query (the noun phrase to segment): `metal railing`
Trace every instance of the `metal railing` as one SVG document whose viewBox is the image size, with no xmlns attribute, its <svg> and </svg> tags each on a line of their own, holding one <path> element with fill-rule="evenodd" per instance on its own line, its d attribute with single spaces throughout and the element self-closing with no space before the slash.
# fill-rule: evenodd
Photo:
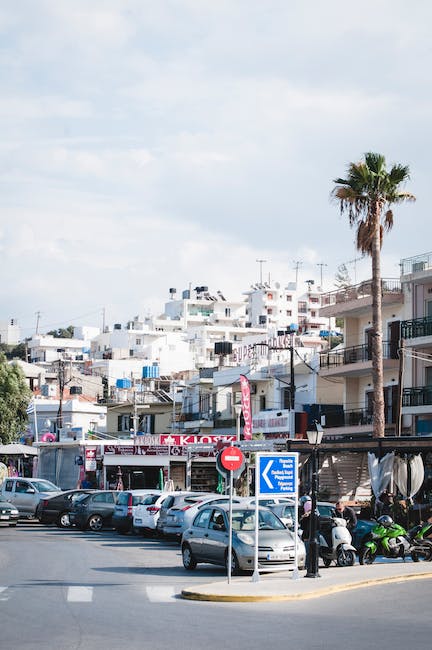
<svg viewBox="0 0 432 650">
<path fill-rule="evenodd" d="M 428 406 L 432 405 L 432 386 L 423 386 L 425 387 L 420 387 L 404 388 L 402 396 L 402 406 L 412 407 L 419 406 Z"/>
<path fill-rule="evenodd" d="M 407 339 L 426 336 L 432 336 L 432 318 L 425 317 L 416 319 L 406 320 L 401 322 L 401 337 Z"/>
<path fill-rule="evenodd" d="M 320 368 L 328 368 L 351 364 L 355 363 L 371 361 L 372 359 L 372 346 L 363 344 L 363 345 L 349 347 L 335 352 L 326 352 L 320 353 Z M 384 359 L 398 359 L 398 343 L 385 341 L 383 344 L 383 355 Z"/>
<path fill-rule="evenodd" d="M 368 280 L 358 284 L 326 293 L 323 293 L 321 297 L 321 307 L 324 307 L 338 303 L 342 303 L 363 298 L 372 296 L 372 280 Z M 381 286 L 382 294 L 388 294 L 401 293 L 401 284 L 399 279 L 381 279 Z"/>
<path fill-rule="evenodd" d="M 405 275 L 413 273 L 420 272 L 432 268 L 432 252 L 419 255 L 409 258 L 402 259 L 400 263 L 401 271 L 401 275 Z"/>
</svg>

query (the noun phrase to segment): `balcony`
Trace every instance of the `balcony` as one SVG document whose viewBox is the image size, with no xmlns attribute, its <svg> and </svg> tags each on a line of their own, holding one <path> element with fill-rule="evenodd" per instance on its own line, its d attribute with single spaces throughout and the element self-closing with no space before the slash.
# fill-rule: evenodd
<svg viewBox="0 0 432 650">
<path fill-rule="evenodd" d="M 406 275 L 414 273 L 421 273 L 428 270 L 432 269 L 432 253 L 429 252 L 424 254 L 409 258 L 401 259 L 401 275 Z"/>
<path fill-rule="evenodd" d="M 411 339 L 419 338 L 432 337 L 432 318 L 424 317 L 416 319 L 401 321 L 401 337 L 411 343 Z M 429 341 L 423 341 L 422 344 L 427 345 L 432 343 L 432 339 Z"/>
<path fill-rule="evenodd" d="M 349 347 L 335 352 L 328 352 L 320 353 L 320 370 L 325 371 L 323 374 L 343 375 L 348 374 L 367 374 L 371 371 L 372 353 L 371 346 L 365 344 L 363 345 Z M 383 345 L 384 368 L 394 368 L 398 363 L 398 343 L 385 341 Z"/>
<path fill-rule="evenodd" d="M 402 398 L 402 407 L 413 407 L 432 406 L 432 386 L 426 386 L 420 387 L 404 388 Z M 406 413 L 408 411 L 403 411 Z"/>
<path fill-rule="evenodd" d="M 358 284 L 341 289 L 322 294 L 321 301 L 320 316 L 328 317 L 337 315 L 352 311 L 360 312 L 370 309 L 372 302 L 372 281 L 368 280 Z M 402 293 L 400 279 L 381 279 L 382 301 L 383 305 L 397 302 L 402 302 Z"/>
</svg>

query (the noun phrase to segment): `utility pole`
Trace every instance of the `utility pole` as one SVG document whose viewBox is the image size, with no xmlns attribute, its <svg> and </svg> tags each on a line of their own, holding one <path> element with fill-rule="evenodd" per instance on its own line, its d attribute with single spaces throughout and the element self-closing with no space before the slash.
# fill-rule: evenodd
<svg viewBox="0 0 432 650">
<path fill-rule="evenodd" d="M 40 311 L 37 311 L 35 314 L 37 318 L 36 323 L 36 332 L 35 330 L 36 335 L 38 334 L 39 330 L 39 324 L 41 313 Z"/>
<path fill-rule="evenodd" d="M 106 317 L 105 311 L 105 307 L 103 307 L 102 310 L 102 333 L 106 332 L 105 331 L 105 315 Z"/>
<path fill-rule="evenodd" d="M 262 269 L 262 265 L 268 261 L 264 259 L 256 259 L 256 262 L 260 264 L 260 284 L 261 286 L 263 282 Z"/>
<path fill-rule="evenodd" d="M 304 263 L 301 261 L 294 261 L 294 268 L 296 272 L 296 287 L 298 283 L 298 275 L 299 267 Z"/>
<path fill-rule="evenodd" d="M 320 288 L 322 292 L 323 286 L 323 269 L 324 265 L 326 267 L 329 265 L 325 263 L 320 262 L 322 263 L 317 263 L 317 266 L 320 267 Z"/>
<path fill-rule="evenodd" d="M 58 440 L 60 430 L 63 426 L 63 400 L 65 384 L 65 364 L 63 359 L 58 359 L 58 373 L 59 395 L 59 406 L 57 415 L 56 426 L 57 430 L 56 434 Z"/>
</svg>

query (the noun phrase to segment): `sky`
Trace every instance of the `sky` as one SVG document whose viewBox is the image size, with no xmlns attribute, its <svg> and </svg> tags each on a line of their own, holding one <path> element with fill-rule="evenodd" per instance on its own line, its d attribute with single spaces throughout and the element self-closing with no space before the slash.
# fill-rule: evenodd
<svg viewBox="0 0 432 650">
<path fill-rule="evenodd" d="M 284 283 L 297 279 L 300 287 L 311 279 L 332 291 L 338 267 L 345 263 L 353 283 L 370 277 L 370 260 L 361 258 L 355 246 L 355 234 L 331 197 L 334 179 L 345 175 L 349 163 L 360 160 L 367 150 L 385 154 L 388 165 L 399 163 L 410 166 L 411 179 L 405 188 L 417 196 L 416 203 L 395 207 L 395 226 L 385 239 L 382 251 L 383 277 L 399 278 L 399 260 L 432 251 L 428 216 L 432 187 L 428 180 L 432 91 L 430 80 L 432 4 L 426 1 L 366 0 L 361 4 L 327 0 L 105 0 L 4 0 L 0 5 L 0 137 L 0 320 L 17 318 L 23 337 L 39 332 L 70 325 L 101 325 L 126 322 L 137 315 L 161 314 L 170 291 L 205 286 L 234 300 L 260 279 Z"/>
</svg>

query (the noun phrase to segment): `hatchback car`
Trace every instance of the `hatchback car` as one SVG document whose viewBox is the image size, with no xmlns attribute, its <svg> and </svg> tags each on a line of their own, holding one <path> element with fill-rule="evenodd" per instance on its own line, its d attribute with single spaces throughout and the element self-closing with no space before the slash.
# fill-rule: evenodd
<svg viewBox="0 0 432 650">
<path fill-rule="evenodd" d="M 11 527 L 15 527 L 19 518 L 19 512 L 17 508 L 12 504 L 8 502 L 2 501 L 0 503 L 0 524 L 4 524 Z"/>
<path fill-rule="evenodd" d="M 197 563 L 210 563 L 227 567 L 228 559 L 229 533 L 229 504 L 203 506 L 190 527 L 184 533 L 182 539 L 182 557 L 184 567 L 188 570 L 196 569 Z M 268 508 L 260 507 L 258 513 L 259 518 L 258 545 L 258 570 L 287 568 L 295 562 L 295 538 L 293 533 L 287 529 L 281 520 Z M 255 544 L 255 508 L 250 506 L 232 505 L 232 548 L 231 569 L 233 574 L 254 570 Z M 305 547 L 302 541 L 297 538 L 297 557 L 299 569 L 305 567 Z"/>
<path fill-rule="evenodd" d="M 75 501 L 69 515 L 71 524 L 75 525 L 82 530 L 100 531 L 105 526 L 111 525 L 115 506 L 119 493 L 118 491 L 109 490 L 105 491 L 101 490 L 90 494 L 85 494 Z"/>
<path fill-rule="evenodd" d="M 112 524 L 116 531 L 122 534 L 126 534 L 132 530 L 133 526 L 133 518 L 137 508 L 149 494 L 155 493 L 154 490 L 146 489 L 148 490 L 129 490 L 120 492 L 116 503 L 114 509 L 112 520 Z"/>
<path fill-rule="evenodd" d="M 155 491 L 144 498 L 140 504 L 136 507 L 133 519 L 133 525 L 139 532 L 143 533 L 156 532 L 162 504 L 167 497 L 172 497 L 176 494 L 176 498 L 182 498 L 183 496 L 193 494 L 190 492 L 166 492 L 168 491 L 160 492 Z"/>
<path fill-rule="evenodd" d="M 36 509 L 36 516 L 42 524 L 55 524 L 61 528 L 71 527 L 69 514 L 76 500 L 82 496 L 91 493 L 92 490 L 75 489 L 63 492 L 59 494 L 41 499 Z"/>
<path fill-rule="evenodd" d="M 196 515 L 200 507 L 211 502 L 214 503 L 228 503 L 229 497 L 218 494 L 202 494 L 194 493 L 175 497 L 179 493 L 174 493 L 166 498 L 161 505 L 159 519 L 157 523 L 157 529 L 159 533 L 165 536 L 181 538 L 184 531 L 190 526 Z M 239 502 L 235 497 L 233 502 Z"/>
</svg>

